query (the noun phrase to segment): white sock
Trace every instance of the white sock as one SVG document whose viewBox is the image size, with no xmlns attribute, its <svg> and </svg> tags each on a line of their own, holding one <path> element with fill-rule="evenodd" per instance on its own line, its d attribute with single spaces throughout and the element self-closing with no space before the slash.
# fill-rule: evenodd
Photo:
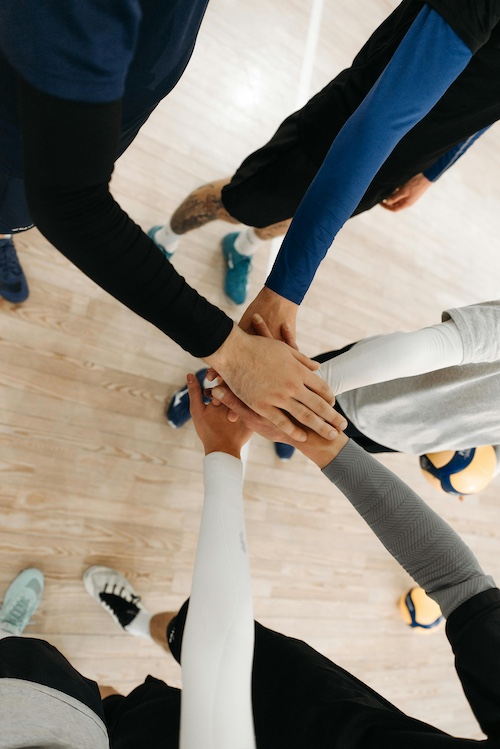
<svg viewBox="0 0 500 749">
<path fill-rule="evenodd" d="M 0 236 L 0 241 L 4 239 L 6 240 L 11 239 L 12 235 L 10 234 L 4 234 L 1 238 Z"/>
<path fill-rule="evenodd" d="M 150 622 L 152 615 L 150 612 L 144 609 L 140 609 L 138 613 L 131 623 L 124 628 L 126 632 L 134 636 L 138 636 L 142 637 L 151 638 L 150 629 Z"/>
<path fill-rule="evenodd" d="M 172 229 L 170 223 L 169 219 L 168 222 L 159 229 L 154 235 L 154 241 L 164 247 L 167 251 L 172 253 L 177 250 L 180 240 L 181 235 L 175 233 Z"/>
<path fill-rule="evenodd" d="M 239 254 L 247 256 L 252 256 L 264 240 L 262 240 L 256 235 L 254 230 L 252 227 L 248 227 L 245 231 L 240 232 L 234 243 L 234 247 Z"/>
<path fill-rule="evenodd" d="M 0 628 L 0 640 L 4 638 L 14 636 L 12 633 Z"/>
</svg>

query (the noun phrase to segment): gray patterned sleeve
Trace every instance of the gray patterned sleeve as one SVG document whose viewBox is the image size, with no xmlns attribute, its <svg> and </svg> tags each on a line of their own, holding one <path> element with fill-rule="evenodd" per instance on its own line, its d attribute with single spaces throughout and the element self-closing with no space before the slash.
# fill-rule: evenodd
<svg viewBox="0 0 500 749">
<path fill-rule="evenodd" d="M 473 553 L 456 532 L 399 478 L 350 439 L 336 459 L 323 469 L 323 473 L 344 494 L 389 552 L 413 578 L 439 605 L 445 617 L 449 616 L 459 605 L 480 592 L 495 587 L 494 579 L 485 575 Z"/>
</svg>

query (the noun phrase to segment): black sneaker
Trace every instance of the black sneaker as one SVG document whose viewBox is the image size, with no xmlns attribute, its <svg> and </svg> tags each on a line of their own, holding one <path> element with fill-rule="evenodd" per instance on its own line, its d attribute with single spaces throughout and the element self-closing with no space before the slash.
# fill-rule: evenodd
<svg viewBox="0 0 500 749">
<path fill-rule="evenodd" d="M 105 566 L 95 565 L 86 570 L 83 576 L 83 582 L 86 590 L 102 607 L 106 609 L 117 623 L 124 629 L 133 621 L 139 612 L 143 608 L 140 603 L 141 599 L 135 592 L 128 580 L 116 570 Z"/>
<path fill-rule="evenodd" d="M 278 458 L 282 461 L 287 461 L 291 459 L 295 451 L 294 447 L 286 443 L 274 442 L 274 446 L 275 452 Z"/>
<path fill-rule="evenodd" d="M 191 418 L 190 413 L 190 401 L 187 384 L 174 393 L 167 407 L 165 414 L 169 425 L 176 429 L 182 427 Z M 208 369 L 204 368 L 195 373 L 200 385 L 203 396 L 203 402 L 206 406 L 210 401 L 210 398 L 207 398 L 203 393 L 205 386 L 205 379 Z M 208 383 L 206 387 L 212 387 L 212 383 Z"/>
<path fill-rule="evenodd" d="M 11 238 L 5 238 L 0 240 L 0 295 L 8 301 L 12 303 L 20 303 L 26 300 L 29 294 L 28 284 L 25 275 L 19 262 L 14 244 Z"/>
</svg>

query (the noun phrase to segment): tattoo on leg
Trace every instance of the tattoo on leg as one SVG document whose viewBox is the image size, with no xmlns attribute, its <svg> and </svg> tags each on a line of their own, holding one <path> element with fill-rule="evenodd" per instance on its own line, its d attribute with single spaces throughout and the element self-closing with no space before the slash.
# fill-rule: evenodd
<svg viewBox="0 0 500 749">
<path fill-rule="evenodd" d="M 223 186 L 228 183 L 230 179 L 224 179 L 204 185 L 196 189 L 184 200 L 171 217 L 171 227 L 175 233 L 182 234 L 202 226 L 214 220 L 218 219 L 233 223 L 239 223 L 236 219 L 232 218 L 223 206 L 221 199 L 221 191 Z"/>
<path fill-rule="evenodd" d="M 279 236 L 283 236 L 289 228 L 292 219 L 288 219 L 268 226 L 267 227 L 257 228 L 254 227 L 254 231 L 257 237 L 262 240 L 268 240 Z"/>
</svg>

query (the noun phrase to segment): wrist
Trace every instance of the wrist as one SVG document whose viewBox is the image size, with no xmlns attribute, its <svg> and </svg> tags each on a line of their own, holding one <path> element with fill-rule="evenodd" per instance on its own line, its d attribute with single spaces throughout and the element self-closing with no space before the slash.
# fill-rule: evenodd
<svg viewBox="0 0 500 749">
<path fill-rule="evenodd" d="M 262 289 L 259 295 L 260 299 L 276 309 L 286 309 L 296 314 L 298 309 L 299 305 L 266 285 Z"/>
<path fill-rule="evenodd" d="M 246 335 L 235 323 L 230 333 L 220 347 L 214 352 L 205 358 L 206 362 L 224 377 L 224 374 L 231 362 L 234 361 L 244 344 L 243 336 Z"/>
<path fill-rule="evenodd" d="M 239 448 L 233 445 L 229 445 L 222 443 L 215 444 L 208 446 L 204 446 L 205 456 L 216 453 L 220 453 L 231 456 L 241 461 L 241 456 Z"/>
<path fill-rule="evenodd" d="M 322 470 L 336 458 L 348 442 L 349 438 L 343 433 L 339 433 L 337 437 L 332 441 L 324 440 L 320 438 L 316 439 L 313 435 L 309 435 L 305 443 L 298 445 L 299 450 L 311 460 Z"/>
</svg>

